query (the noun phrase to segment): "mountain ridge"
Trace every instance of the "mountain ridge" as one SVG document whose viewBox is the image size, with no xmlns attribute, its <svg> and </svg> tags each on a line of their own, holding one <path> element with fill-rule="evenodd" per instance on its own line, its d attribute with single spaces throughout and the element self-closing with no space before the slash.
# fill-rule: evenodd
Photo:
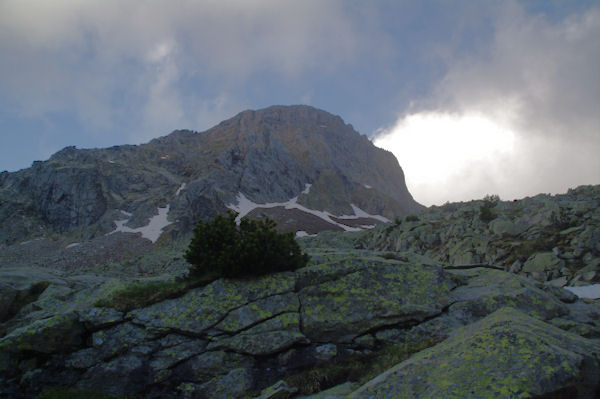
<svg viewBox="0 0 600 399">
<path fill-rule="evenodd" d="M 132 214 L 126 225 L 132 228 L 144 227 L 159 208 L 169 205 L 170 232 L 188 233 L 198 219 L 208 219 L 234 205 L 240 192 L 256 203 L 284 202 L 299 195 L 298 202 L 307 208 L 328 212 L 335 216 L 352 215 L 355 206 L 371 214 L 391 218 L 417 212 L 422 208 L 408 192 L 401 167 L 391 153 L 378 148 L 339 117 L 309 106 L 274 106 L 265 109 L 244 111 L 201 133 L 184 130 L 178 130 L 140 145 L 115 146 L 103 149 L 77 149 L 71 146 L 58 151 L 46 161 L 35 161 L 31 168 L 10 173 L 4 171 L 0 177 L 0 215 L 3 221 L 0 226 L 0 241 L 5 245 L 49 234 L 88 229 L 86 235 L 96 236 L 113 231 L 115 220 L 122 219 L 121 210 Z M 311 193 L 301 194 L 307 184 L 312 184 Z M 288 223 L 288 227 L 303 230 L 302 226 L 295 227 Z M 288 215 L 284 212 L 281 217 L 296 218 Z"/>
</svg>

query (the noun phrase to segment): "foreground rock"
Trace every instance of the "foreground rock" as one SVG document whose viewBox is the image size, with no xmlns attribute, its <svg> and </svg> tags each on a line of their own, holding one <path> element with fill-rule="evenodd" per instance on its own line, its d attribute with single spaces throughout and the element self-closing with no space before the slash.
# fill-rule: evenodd
<svg viewBox="0 0 600 399">
<path fill-rule="evenodd" d="M 595 398 L 600 391 L 600 343 L 592 342 L 574 334 L 570 334 L 512 308 L 504 308 L 493 313 L 480 321 L 456 331 L 446 341 L 420 353 L 392 368 L 369 382 L 351 394 L 349 398 L 433 398 L 540 397 L 545 394 L 549 397 Z"/>
<path fill-rule="evenodd" d="M 386 259 L 371 251 L 312 250 L 313 264 L 300 270 L 249 280 L 220 280 L 183 292 L 178 296 L 124 312 L 110 306 L 114 294 L 129 289 L 129 281 L 95 277 L 56 277 L 40 295 L 0 326 L 6 331 L 0 341 L 0 397 L 33 398 L 44 388 L 53 386 L 137 397 L 158 398 L 246 397 L 250 395 L 303 395 L 327 389 L 323 395 L 374 395 L 378 397 L 402 397 L 402 387 L 396 387 L 396 371 L 411 366 L 426 379 L 397 383 L 417 391 L 431 379 L 443 385 L 443 379 L 438 379 L 439 363 L 455 371 L 449 376 L 453 389 L 468 396 L 471 386 L 461 381 L 460 367 L 480 367 L 494 378 L 489 393 L 513 389 L 537 395 L 553 387 L 583 397 L 600 386 L 600 380 L 592 371 L 597 355 L 600 307 L 594 303 L 583 303 L 567 291 L 502 271 L 479 268 L 449 271 L 421 257 Z M 379 352 L 385 360 L 392 352 L 407 348 L 417 353 L 374 381 L 386 381 L 384 385 L 369 383 L 356 391 L 358 386 L 376 375 Z M 365 365 L 350 375 L 336 371 L 355 363 Z M 538 378 L 545 390 L 525 386 L 525 380 Z M 512 369 L 507 365 L 511 362 L 525 368 Z M 555 385 L 545 384 L 543 378 L 550 379 Z M 445 385 L 434 392 L 445 393 Z M 551 347 L 559 354 L 550 357 Z M 561 357 L 558 366 L 551 362 Z M 539 340 L 540 350 L 533 346 Z"/>
</svg>

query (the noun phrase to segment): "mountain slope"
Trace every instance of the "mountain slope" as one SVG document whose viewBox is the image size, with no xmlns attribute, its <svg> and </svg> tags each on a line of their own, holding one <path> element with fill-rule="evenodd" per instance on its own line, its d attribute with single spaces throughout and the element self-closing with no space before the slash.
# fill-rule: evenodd
<svg viewBox="0 0 600 399">
<path fill-rule="evenodd" d="M 330 217 L 347 215 L 354 221 L 359 215 L 367 217 L 358 225 L 374 225 L 383 217 L 390 218 L 420 211 L 422 207 L 414 201 L 406 187 L 402 170 L 392 154 L 378 148 L 338 117 L 308 106 L 275 106 L 263 110 L 243 112 L 202 133 L 181 130 L 139 146 L 126 145 L 102 149 L 81 150 L 71 147 L 63 149 L 44 162 L 37 162 L 30 168 L 13 173 L 0 174 L 0 242 L 7 245 L 30 238 L 45 236 L 53 232 L 70 232 L 85 239 L 99 236 L 115 230 L 115 220 L 127 219 L 121 231 L 133 231 L 149 224 L 151 218 L 167 207 L 168 232 L 174 233 L 188 233 L 199 218 L 208 219 L 221 212 L 238 207 L 242 197 L 256 204 L 286 203 L 295 198 L 301 208 L 292 209 L 268 207 L 264 212 L 255 211 L 251 216 L 271 214 L 290 230 L 312 233 L 326 229 L 352 229 L 352 223 L 330 223 Z M 302 223 L 313 216 L 306 209 L 324 212 L 327 217 L 320 220 L 318 227 L 314 222 Z"/>
</svg>

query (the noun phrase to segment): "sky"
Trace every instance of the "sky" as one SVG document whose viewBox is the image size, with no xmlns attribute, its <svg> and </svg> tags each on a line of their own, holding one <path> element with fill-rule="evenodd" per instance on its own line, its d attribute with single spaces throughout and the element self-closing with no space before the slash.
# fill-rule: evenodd
<svg viewBox="0 0 600 399">
<path fill-rule="evenodd" d="M 404 171 L 410 193 L 423 205 L 472 200 L 494 193 L 507 200 L 543 193 L 560 193 L 582 184 L 600 184 L 600 1 L 554 0 L 508 1 L 486 0 L 300 0 L 203 0 L 120 0 L 0 0 L 0 170 L 17 171 L 71 144 L 83 149 L 142 143 L 180 128 L 203 131 L 245 109 L 260 109 L 271 105 L 308 104 L 340 116 L 377 145 L 394 153 Z"/>
</svg>

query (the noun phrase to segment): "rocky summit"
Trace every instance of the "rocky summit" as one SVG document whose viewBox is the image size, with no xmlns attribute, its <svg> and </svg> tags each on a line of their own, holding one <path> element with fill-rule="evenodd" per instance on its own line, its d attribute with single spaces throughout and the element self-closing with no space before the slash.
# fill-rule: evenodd
<svg viewBox="0 0 600 399">
<path fill-rule="evenodd" d="M 155 242 L 162 232 L 170 236 L 186 235 L 200 218 L 207 220 L 228 209 L 234 209 L 245 215 L 256 216 L 267 215 L 277 220 L 281 229 L 311 234 L 324 230 L 354 230 L 418 211 L 423 207 L 414 201 L 406 187 L 403 172 L 393 154 L 376 147 L 338 117 L 308 106 L 275 106 L 263 110 L 243 112 L 202 133 L 180 130 L 140 146 L 129 145 L 100 149 L 81 150 L 71 147 L 63 149 L 44 162 L 35 162 L 32 167 L 13 173 L 3 172 L 0 176 L 0 244 L 9 245 L 55 234 L 70 233 L 73 239 L 88 240 L 114 231 L 139 233 Z"/>
<path fill-rule="evenodd" d="M 308 107 L 276 107 L 244 112 L 204 133 L 179 131 L 144 145 L 94 150 L 64 149 L 45 162 L 0 177 L 3 246 L 0 256 L 0 398 L 442 398 L 599 398 L 600 392 L 600 186 L 581 186 L 558 196 L 540 195 L 507 203 L 492 195 L 480 200 L 424 208 L 414 202 L 406 190 L 401 169 L 389 153 L 377 149 L 336 116 Z M 297 240 L 311 258 L 306 268 L 246 279 L 226 279 L 208 275 L 193 278 L 183 257 L 194 218 L 208 218 L 229 208 L 251 217 L 276 216 L 284 229 L 299 232 Z"/>
</svg>

